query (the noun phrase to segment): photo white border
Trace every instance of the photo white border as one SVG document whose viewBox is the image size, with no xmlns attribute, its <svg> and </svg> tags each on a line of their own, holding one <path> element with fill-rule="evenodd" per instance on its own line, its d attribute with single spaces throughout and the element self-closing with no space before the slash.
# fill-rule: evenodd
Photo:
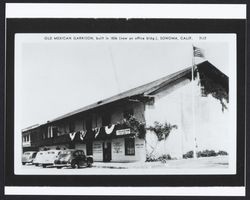
<svg viewBox="0 0 250 200">
<path fill-rule="evenodd" d="M 246 4 L 92 4 L 88 3 L 84 4 L 62 4 L 50 3 L 52 4 L 44 3 L 6 3 L 6 18 L 163 18 L 188 19 L 192 19 L 196 18 L 203 19 L 246 19 Z"/>
<path fill-rule="evenodd" d="M 188 19 L 192 18 L 207 19 L 246 19 L 246 4 L 231 5 L 226 9 L 227 4 L 216 4 L 215 7 L 220 7 L 220 9 L 210 10 L 209 7 L 212 4 L 207 4 L 199 5 L 201 10 L 200 14 L 195 14 L 197 10 L 181 12 L 175 7 L 175 4 L 168 4 L 170 12 L 166 12 L 165 3 L 164 5 L 158 4 L 154 6 L 155 11 L 148 12 L 148 10 L 140 9 L 135 12 L 133 17 L 131 8 L 137 4 L 126 4 L 130 6 L 128 13 L 128 10 L 121 12 L 121 9 L 117 14 L 112 13 L 111 4 L 106 5 L 106 14 L 100 14 L 99 10 L 95 10 L 97 5 L 95 3 L 92 8 L 85 9 L 83 13 L 82 6 L 84 5 L 77 5 L 77 7 L 81 6 L 81 13 L 77 10 L 70 11 L 66 7 L 67 4 L 56 4 L 52 10 L 48 9 L 52 4 L 43 4 L 45 8 L 41 9 L 41 4 L 26 4 L 6 3 L 6 18 L 82 18 L 112 18 L 116 17 L 123 18 L 143 18 L 141 17 L 150 18 L 181 18 Z M 156 196 L 161 193 L 158 191 L 164 191 L 163 196 L 171 195 L 172 196 L 228 196 L 245 196 L 245 187 L 163 187 L 144 187 L 136 188 L 131 187 L 134 191 L 134 193 L 130 192 L 128 187 L 116 188 L 118 187 L 100 187 L 99 195 L 115 195 L 113 191 L 116 191 L 118 195 L 151 195 Z M 75 193 L 70 195 L 96 195 L 97 187 L 5 187 L 5 194 L 10 195 L 20 195 L 24 194 L 29 195 L 67 195 L 73 193 Z M 191 4 L 177 4 L 181 7 L 187 5 L 193 8 L 195 7 Z M 126 191 L 122 193 L 120 189 Z M 146 8 L 144 4 L 142 8 Z M 148 4 L 152 8 L 152 5 Z M 245 167 L 246 165 L 246 159 L 245 161 Z M 148 194 L 150 190 L 151 194 Z"/>
<path fill-rule="evenodd" d="M 5 187 L 5 194 L 12 195 L 46 195 L 67 195 L 73 196 L 77 195 L 92 196 L 107 196 L 111 195 L 114 196 L 145 196 L 245 196 L 245 187 Z"/>
</svg>

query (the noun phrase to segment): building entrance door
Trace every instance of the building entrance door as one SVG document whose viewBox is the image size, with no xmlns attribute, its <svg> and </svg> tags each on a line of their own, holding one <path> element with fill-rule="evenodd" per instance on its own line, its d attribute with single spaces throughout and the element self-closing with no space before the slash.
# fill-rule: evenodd
<svg viewBox="0 0 250 200">
<path fill-rule="evenodd" d="M 111 160 L 111 142 L 103 142 L 103 162 L 110 162 Z"/>
</svg>

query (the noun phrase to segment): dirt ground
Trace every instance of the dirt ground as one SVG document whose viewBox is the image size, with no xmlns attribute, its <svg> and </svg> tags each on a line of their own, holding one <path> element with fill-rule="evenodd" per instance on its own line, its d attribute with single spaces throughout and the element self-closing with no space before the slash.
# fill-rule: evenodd
<svg viewBox="0 0 250 200">
<path fill-rule="evenodd" d="M 183 173 L 192 174 L 201 173 L 199 174 L 214 173 L 223 173 L 224 171 L 229 169 L 229 161 L 228 156 L 218 156 L 216 157 L 206 157 L 194 159 L 168 160 L 165 162 L 143 162 L 121 163 L 115 163 L 111 162 L 107 163 L 101 162 L 94 162 L 92 167 L 90 168 L 83 167 L 79 169 L 74 169 L 67 167 L 61 169 L 57 169 L 52 166 L 47 168 L 37 167 L 33 165 L 28 164 L 21 167 L 22 174 L 84 174 L 136 174 L 140 173 L 145 174 L 177 174 L 181 174 Z"/>
</svg>

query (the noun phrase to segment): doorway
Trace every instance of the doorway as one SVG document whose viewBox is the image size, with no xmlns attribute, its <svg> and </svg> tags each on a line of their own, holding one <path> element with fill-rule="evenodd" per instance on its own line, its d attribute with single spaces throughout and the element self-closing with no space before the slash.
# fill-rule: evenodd
<svg viewBox="0 0 250 200">
<path fill-rule="evenodd" d="M 110 162 L 111 160 L 111 142 L 103 142 L 103 162 Z"/>
</svg>

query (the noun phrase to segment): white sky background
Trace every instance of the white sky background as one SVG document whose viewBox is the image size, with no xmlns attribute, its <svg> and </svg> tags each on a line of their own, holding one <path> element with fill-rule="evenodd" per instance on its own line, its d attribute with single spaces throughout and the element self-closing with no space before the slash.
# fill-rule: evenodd
<svg viewBox="0 0 250 200">
<path fill-rule="evenodd" d="M 20 97 L 19 97 L 22 113 L 20 113 L 20 127 L 24 128 L 38 123 L 40 124 L 66 113 L 132 88 L 136 87 L 175 72 L 192 65 L 192 44 L 205 50 L 206 59 L 223 72 L 228 75 L 228 45 L 224 42 L 171 42 L 167 41 L 161 42 L 148 41 L 144 42 L 114 41 L 110 42 L 104 41 L 84 41 L 76 42 L 68 41 L 52 42 L 38 40 L 38 42 L 23 42 L 21 46 L 21 63 L 18 63 L 18 67 L 21 67 L 20 82 Z M 197 58 L 197 62 L 203 61 Z"/>
</svg>

